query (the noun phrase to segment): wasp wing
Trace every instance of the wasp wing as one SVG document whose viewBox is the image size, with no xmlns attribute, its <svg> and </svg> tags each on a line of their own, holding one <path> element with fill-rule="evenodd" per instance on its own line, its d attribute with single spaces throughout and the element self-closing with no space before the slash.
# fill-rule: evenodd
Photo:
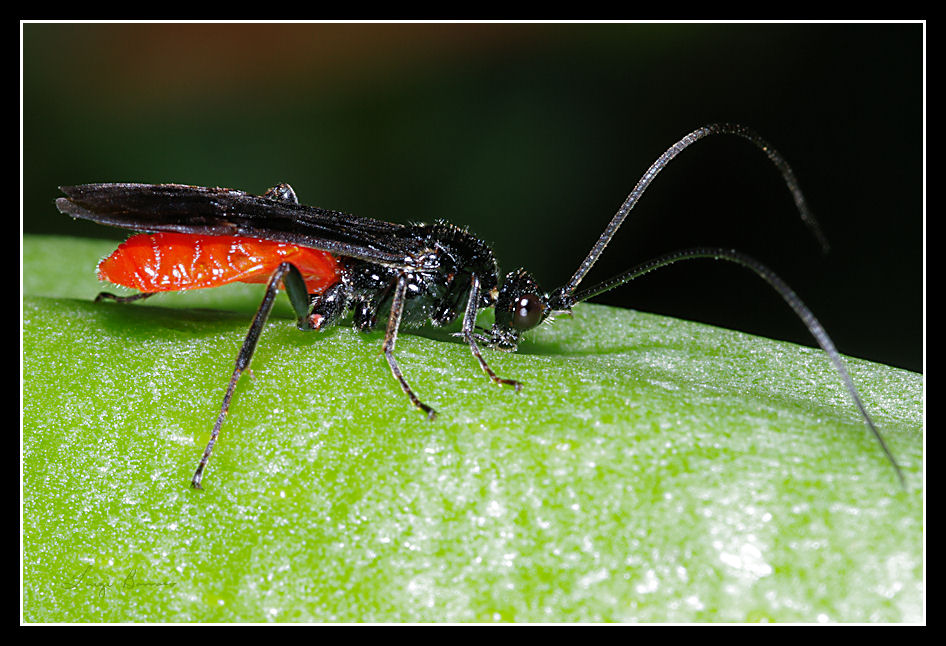
<svg viewBox="0 0 946 646">
<path fill-rule="evenodd" d="M 389 266 L 404 267 L 406 256 L 417 250 L 417 242 L 408 235 L 406 226 L 246 193 L 240 190 L 171 184 L 102 183 L 59 187 L 66 197 L 57 198 L 56 205 L 61 213 L 106 225 L 146 232 L 168 231 L 204 235 L 244 236 L 290 243 Z"/>
</svg>

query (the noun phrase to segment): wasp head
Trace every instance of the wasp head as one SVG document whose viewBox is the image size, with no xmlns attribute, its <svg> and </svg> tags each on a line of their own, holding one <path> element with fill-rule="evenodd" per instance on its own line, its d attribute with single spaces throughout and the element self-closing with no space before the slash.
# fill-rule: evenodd
<svg viewBox="0 0 946 646">
<path fill-rule="evenodd" d="M 547 318 L 551 311 L 548 301 L 548 295 L 542 291 L 532 276 L 522 268 L 507 274 L 499 290 L 495 305 L 495 317 L 494 324 L 488 334 L 489 345 L 504 350 L 514 350 L 518 345 L 522 333 L 537 326 Z"/>
</svg>

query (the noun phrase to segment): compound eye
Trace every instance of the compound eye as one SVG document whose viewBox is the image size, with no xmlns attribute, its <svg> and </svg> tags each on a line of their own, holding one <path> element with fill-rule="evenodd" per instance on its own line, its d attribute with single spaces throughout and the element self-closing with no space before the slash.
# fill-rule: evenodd
<svg viewBox="0 0 946 646">
<path fill-rule="evenodd" d="M 513 315 L 511 323 L 512 327 L 518 330 L 527 330 L 532 328 L 539 324 L 543 319 L 545 306 L 537 295 L 533 294 L 527 294 L 518 298 L 514 305 Z"/>
</svg>

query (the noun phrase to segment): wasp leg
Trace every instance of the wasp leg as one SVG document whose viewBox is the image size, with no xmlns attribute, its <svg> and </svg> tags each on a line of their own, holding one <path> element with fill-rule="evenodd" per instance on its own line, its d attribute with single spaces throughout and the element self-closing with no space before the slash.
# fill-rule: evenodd
<svg viewBox="0 0 946 646">
<path fill-rule="evenodd" d="M 155 295 L 156 292 L 141 292 L 136 294 L 125 296 L 121 296 L 111 293 L 102 291 L 95 298 L 94 302 L 98 303 L 104 300 L 113 300 L 120 303 L 127 303 L 145 299 Z"/>
<path fill-rule="evenodd" d="M 522 384 L 515 380 L 502 378 L 497 375 L 486 362 L 479 349 L 475 339 L 475 323 L 480 290 L 479 279 L 474 275 L 472 279 L 472 283 L 466 310 L 463 321 L 461 334 L 468 344 L 474 356 L 479 363 L 481 368 L 493 383 L 512 386 L 517 392 L 521 390 Z"/>
<path fill-rule="evenodd" d="M 402 272 L 398 277 L 392 300 L 389 318 L 383 345 L 383 351 L 392 373 L 410 399 L 414 406 L 425 412 L 429 420 L 433 420 L 436 416 L 436 411 L 421 401 L 413 391 L 403 375 L 394 357 L 394 350 L 398 331 L 404 307 L 407 287 L 407 278 Z"/>
<path fill-rule="evenodd" d="M 201 480 L 218 438 L 221 427 L 227 415 L 231 400 L 240 377 L 248 368 L 264 325 L 270 313 L 281 283 L 284 283 L 294 309 L 301 320 L 306 317 L 308 308 L 308 296 L 305 292 L 305 283 L 298 269 L 290 263 L 284 261 L 276 270 L 269 279 L 264 297 L 256 313 L 236 359 L 235 367 L 227 388 L 220 411 L 213 428 L 210 439 L 205 449 L 191 482 L 192 488 L 201 489 Z"/>
<path fill-rule="evenodd" d="M 337 323 L 345 313 L 350 299 L 350 287 L 343 282 L 340 281 L 327 289 L 321 294 L 310 296 L 310 310 L 306 317 L 300 318 L 299 328 L 303 330 L 322 330 Z"/>
</svg>

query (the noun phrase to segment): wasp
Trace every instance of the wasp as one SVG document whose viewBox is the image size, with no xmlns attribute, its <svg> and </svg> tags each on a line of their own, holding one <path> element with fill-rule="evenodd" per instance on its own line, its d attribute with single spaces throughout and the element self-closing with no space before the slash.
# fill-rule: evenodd
<svg viewBox="0 0 946 646">
<path fill-rule="evenodd" d="M 468 230 L 443 221 L 427 224 L 399 224 L 303 205 L 289 184 L 278 184 L 259 196 L 232 189 L 170 184 L 104 183 L 60 187 L 65 196 L 55 202 L 61 213 L 107 225 L 138 231 L 98 265 L 98 278 L 138 291 L 126 297 L 103 292 L 95 300 L 138 301 L 162 292 L 214 287 L 233 282 L 266 283 L 265 293 L 241 347 L 217 417 L 191 483 L 199 489 L 240 377 L 248 368 L 278 291 L 286 291 L 302 331 L 323 330 L 351 316 L 354 327 L 362 331 L 385 325 L 383 353 L 392 374 L 413 405 L 432 420 L 437 413 L 418 397 L 401 371 L 394 352 L 400 326 L 447 325 L 461 318 L 460 333 L 483 372 L 494 383 L 520 389 L 520 381 L 498 376 L 485 359 L 480 347 L 516 350 L 523 333 L 585 301 L 664 266 L 686 260 L 708 258 L 737 263 L 767 282 L 789 305 L 828 356 L 862 418 L 904 485 L 902 472 L 865 407 L 837 349 L 826 331 L 794 291 L 766 265 L 736 250 L 706 247 L 692 248 L 661 255 L 594 286 L 578 288 L 654 178 L 683 150 L 709 135 L 738 135 L 761 149 L 780 172 L 801 217 L 825 250 L 829 246 L 806 202 L 794 174 L 785 159 L 754 131 L 736 124 L 711 124 L 690 132 L 661 155 L 641 177 L 566 285 L 545 292 L 530 273 L 521 268 L 501 276 L 492 248 Z M 494 323 L 488 328 L 476 326 L 477 313 L 493 307 Z"/>
</svg>

